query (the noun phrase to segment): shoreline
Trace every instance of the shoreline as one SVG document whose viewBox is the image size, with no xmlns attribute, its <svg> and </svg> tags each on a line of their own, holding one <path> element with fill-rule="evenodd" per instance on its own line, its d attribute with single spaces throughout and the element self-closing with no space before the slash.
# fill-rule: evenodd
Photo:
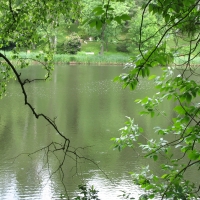
<svg viewBox="0 0 200 200">
<path fill-rule="evenodd" d="M 100 62 L 87 62 L 89 63 L 85 62 L 69 62 L 67 63 L 63 63 L 61 64 L 75 65 L 101 65 L 99 66 L 103 65 L 116 66 L 122 66 L 126 64 L 124 63 L 114 63 Z M 58 63 L 59 65 L 59 62 Z"/>
</svg>

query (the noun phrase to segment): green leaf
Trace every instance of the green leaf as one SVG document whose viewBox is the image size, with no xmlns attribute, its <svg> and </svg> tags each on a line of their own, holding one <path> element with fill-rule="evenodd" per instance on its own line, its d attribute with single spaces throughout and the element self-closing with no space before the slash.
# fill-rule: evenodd
<svg viewBox="0 0 200 200">
<path fill-rule="evenodd" d="M 91 20 L 89 23 L 90 27 L 92 27 L 96 26 L 96 20 Z"/>
<path fill-rule="evenodd" d="M 114 78 L 113 81 L 116 82 L 121 80 L 119 76 L 118 76 Z"/>
<path fill-rule="evenodd" d="M 139 132 L 142 133 L 143 133 L 143 130 L 140 126 L 139 128 Z"/>
<path fill-rule="evenodd" d="M 130 20 L 131 20 L 131 17 L 129 15 L 125 14 L 124 14 L 120 16 L 121 20 L 125 21 Z"/>
<path fill-rule="evenodd" d="M 151 117 L 153 118 L 155 114 L 155 112 L 153 111 L 151 111 Z"/>
<path fill-rule="evenodd" d="M 113 19 L 119 24 L 121 24 L 121 17 L 118 16 Z"/>
<path fill-rule="evenodd" d="M 145 189 L 145 190 L 149 190 L 153 188 L 153 185 L 150 184 L 146 186 Z"/>
<path fill-rule="evenodd" d="M 191 147 L 188 146 L 184 146 L 181 148 L 181 152 L 185 152 Z"/>
<path fill-rule="evenodd" d="M 185 115 L 181 120 L 182 125 L 183 124 L 186 123 L 186 124 L 190 121 L 190 117 L 187 115 Z"/>
<path fill-rule="evenodd" d="M 152 199 L 156 196 L 153 194 L 151 194 L 148 196 L 150 200 L 151 199 Z"/>
<path fill-rule="evenodd" d="M 100 30 L 101 29 L 103 25 L 101 21 L 99 20 L 96 21 L 96 26 L 97 30 Z"/>
<path fill-rule="evenodd" d="M 97 16 L 103 14 L 105 11 L 101 9 L 101 10 L 96 11 L 94 14 Z"/>
<path fill-rule="evenodd" d="M 189 104 L 190 103 L 192 99 L 192 95 L 190 93 L 186 93 L 186 100 Z"/>
<path fill-rule="evenodd" d="M 160 177 L 163 179 L 165 179 L 169 177 L 169 174 L 165 174 Z"/>
<path fill-rule="evenodd" d="M 189 152 L 188 150 L 188 158 L 191 160 L 197 160 L 200 156 L 200 154 L 194 150 L 190 150 Z"/>
<path fill-rule="evenodd" d="M 184 107 L 179 105 L 175 107 L 174 110 L 175 111 L 179 114 L 184 115 L 186 112 L 184 108 L 182 108 Z"/>
<path fill-rule="evenodd" d="M 157 76 L 156 75 L 152 75 L 147 79 L 151 80 L 155 79 Z"/>
<path fill-rule="evenodd" d="M 194 90 L 191 91 L 193 97 L 196 97 L 196 93 L 198 93 Z"/>
<path fill-rule="evenodd" d="M 137 103 L 141 103 L 141 99 L 136 99 L 135 102 Z"/>
<path fill-rule="evenodd" d="M 141 111 L 140 113 L 141 117 L 143 115 L 149 114 L 149 112 L 145 111 Z"/>
<path fill-rule="evenodd" d="M 149 12 L 152 12 L 153 10 L 153 4 L 149 4 Z"/>
<path fill-rule="evenodd" d="M 157 161 L 158 157 L 157 155 L 153 155 L 154 162 L 155 161 Z"/>
<path fill-rule="evenodd" d="M 149 97 L 144 97 L 146 98 L 142 99 L 141 104 L 142 102 L 142 106 L 143 105 L 147 103 L 149 99 Z"/>
<path fill-rule="evenodd" d="M 170 16 L 171 15 L 167 14 L 163 17 L 165 18 L 165 21 L 167 24 L 170 19 Z"/>
<path fill-rule="evenodd" d="M 97 12 L 101 10 L 102 10 L 102 6 L 100 5 L 96 7 L 95 7 L 92 12 Z"/>
<path fill-rule="evenodd" d="M 149 67 L 147 67 L 145 68 L 146 74 L 148 77 L 150 73 Z"/>
<path fill-rule="evenodd" d="M 144 68 L 141 69 L 142 77 L 144 78 L 146 74 L 146 72 Z"/>
</svg>

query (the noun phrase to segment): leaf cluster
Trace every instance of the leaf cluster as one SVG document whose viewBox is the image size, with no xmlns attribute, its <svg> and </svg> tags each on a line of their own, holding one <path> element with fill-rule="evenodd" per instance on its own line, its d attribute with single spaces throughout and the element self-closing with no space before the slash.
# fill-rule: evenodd
<svg viewBox="0 0 200 200">
<path fill-rule="evenodd" d="M 143 108 L 142 115 L 146 114 L 151 116 L 154 121 L 158 116 L 166 121 L 166 127 L 154 126 L 154 135 L 148 137 L 140 131 L 133 134 L 132 127 L 139 127 L 139 126 L 129 119 L 125 126 L 119 130 L 121 137 L 117 138 L 111 138 L 114 142 L 114 147 L 120 150 L 126 147 L 134 148 L 138 145 L 142 152 L 142 156 L 147 159 L 151 159 L 158 163 L 160 172 L 159 174 L 152 172 L 150 168 L 146 167 L 139 173 L 133 172 L 132 175 L 134 182 L 142 187 L 146 192 L 145 199 L 153 199 L 158 196 L 162 199 L 199 199 L 199 184 L 188 179 L 186 175 L 188 171 L 192 169 L 198 175 L 200 167 L 200 138 L 199 134 L 200 130 L 200 108 L 199 104 L 200 86 L 198 79 L 200 75 L 198 68 L 194 68 L 191 63 L 194 58 L 198 57 L 200 53 L 198 49 L 199 39 L 198 27 L 199 19 L 199 1 L 189 0 L 191 1 L 178 1 L 165 0 L 153 1 L 149 0 L 143 7 L 139 30 L 137 31 L 139 36 L 138 47 L 139 56 L 131 58 L 128 67 L 129 71 L 115 78 L 116 81 L 122 82 L 124 88 L 128 86 L 133 90 L 137 88 L 138 83 L 144 78 L 149 78 L 155 85 L 157 92 L 151 97 L 147 96 L 142 99 L 137 99 L 136 103 L 140 104 Z M 153 44 L 151 48 L 144 50 L 142 46 L 145 35 L 144 17 L 149 11 L 156 17 L 164 21 L 160 28 L 160 38 Z M 184 40 L 187 47 L 184 52 L 185 61 L 178 65 L 174 62 L 176 57 L 181 57 L 180 46 L 178 41 L 173 49 L 168 43 L 172 35 L 177 41 Z M 162 67 L 162 75 L 151 75 L 152 68 Z M 172 106 L 170 113 L 167 109 L 161 110 L 170 101 Z M 145 137 L 145 141 L 140 139 Z M 157 139 L 153 139 L 157 135 Z M 184 34 L 187 33 L 189 37 Z"/>
</svg>

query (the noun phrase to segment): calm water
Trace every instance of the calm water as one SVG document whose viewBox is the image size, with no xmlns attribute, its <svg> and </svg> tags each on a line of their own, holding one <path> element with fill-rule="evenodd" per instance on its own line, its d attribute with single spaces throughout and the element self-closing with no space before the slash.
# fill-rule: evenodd
<svg viewBox="0 0 200 200">
<path fill-rule="evenodd" d="M 57 66 L 51 80 L 47 82 L 35 82 L 26 86 L 28 91 L 29 99 L 39 113 L 43 112 L 52 118 L 56 117 L 56 121 L 59 128 L 71 141 L 71 145 L 75 147 L 82 147 L 91 146 L 83 150 L 78 151 L 83 155 L 97 162 L 99 166 L 107 175 L 109 179 L 93 164 L 82 160 L 77 169 L 79 175 L 74 175 L 76 171 L 73 167 L 75 164 L 72 159 L 67 158 L 64 169 L 65 176 L 64 182 L 71 197 L 75 196 L 79 184 L 85 182 L 89 185 L 94 185 L 99 191 L 99 197 L 103 200 L 114 200 L 121 199 L 118 195 L 122 194 L 121 190 L 131 193 L 136 199 L 141 192 L 138 187 L 133 185 L 128 172 L 133 171 L 139 171 L 141 166 L 149 164 L 135 153 L 132 149 L 127 149 L 120 153 L 112 150 L 110 138 L 119 136 L 118 128 L 121 128 L 126 120 L 125 116 L 134 117 L 137 123 L 145 129 L 147 135 L 152 134 L 152 127 L 157 123 L 161 126 L 166 124 L 166 120 L 153 122 L 149 117 L 144 118 L 137 115 L 141 107 L 133 102 L 137 98 L 141 98 L 153 92 L 153 87 L 147 80 L 143 80 L 136 91 L 132 92 L 127 89 L 123 90 L 120 84 L 112 82 L 113 78 L 121 73 L 123 67 L 119 66 Z M 60 180 L 60 174 L 56 173 L 50 181 L 49 178 L 48 168 L 52 173 L 58 165 L 55 157 L 50 160 L 50 166 L 44 165 L 45 159 L 44 152 L 40 152 L 30 157 L 23 155 L 14 160 L 10 159 L 24 152 L 28 153 L 33 152 L 47 145 L 53 141 L 61 141 L 57 133 L 42 119 L 36 120 L 28 108 L 24 106 L 22 93 L 19 86 L 16 81 L 11 81 L 8 87 L 7 96 L 0 101 L 0 107 L 1 111 L 0 120 L 0 200 L 35 199 L 41 200 L 59 199 L 60 195 L 65 192 Z M 34 66 L 22 71 L 22 77 L 34 78 L 35 77 L 43 77 L 44 73 L 39 67 Z M 156 170 L 156 163 L 151 163 L 151 167 Z"/>
</svg>

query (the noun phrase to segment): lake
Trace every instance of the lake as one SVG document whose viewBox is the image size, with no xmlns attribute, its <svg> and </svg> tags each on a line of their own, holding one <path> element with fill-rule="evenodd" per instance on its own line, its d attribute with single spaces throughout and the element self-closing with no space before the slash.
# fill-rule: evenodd
<svg viewBox="0 0 200 200">
<path fill-rule="evenodd" d="M 142 107 L 133 102 L 135 99 L 144 97 L 153 93 L 154 89 L 151 83 L 146 79 L 141 81 L 136 91 L 131 91 L 128 89 L 122 89 L 122 84 L 111 81 L 115 77 L 124 71 L 122 66 L 114 66 L 60 65 L 55 67 L 55 70 L 50 80 L 46 82 L 35 82 L 26 85 L 29 100 L 38 113 L 43 113 L 56 120 L 56 123 L 59 129 L 66 137 L 70 139 L 72 147 L 88 147 L 83 150 L 79 150 L 80 154 L 95 161 L 98 165 L 100 169 L 91 162 L 84 160 L 80 160 L 76 168 L 75 163 L 69 156 L 64 164 L 64 181 L 68 194 L 71 198 L 77 195 L 78 189 L 78 185 L 84 182 L 91 186 L 94 185 L 99 192 L 99 198 L 103 200 L 116 200 L 121 199 L 122 190 L 132 194 L 137 199 L 141 191 L 137 186 L 133 184 L 129 172 L 132 171 L 138 172 L 142 167 L 151 164 L 152 168 L 156 170 L 157 163 L 148 163 L 132 149 L 125 149 L 123 152 L 113 151 L 111 137 L 119 137 L 119 128 L 123 127 L 127 115 L 134 119 L 145 130 L 145 134 L 149 136 L 153 133 L 153 126 L 158 125 L 162 126 L 169 122 L 162 120 L 153 120 L 149 117 L 141 117 L 138 113 Z M 8 86 L 7 90 L 7 94 L 0 102 L 1 113 L 0 118 L 0 200 L 23 200 L 36 199 L 41 200 L 60 199 L 60 194 L 64 194 L 64 188 L 61 181 L 61 173 L 56 173 L 49 180 L 49 172 L 52 173 L 59 164 L 53 155 L 49 161 L 50 165 L 45 165 L 46 161 L 44 151 L 40 151 L 32 156 L 28 156 L 20 153 L 30 153 L 46 146 L 53 141 L 61 141 L 59 136 L 51 126 L 47 122 L 42 119 L 36 120 L 28 107 L 24 105 L 23 95 L 17 81 L 11 81 Z M 45 73 L 39 66 L 32 66 L 29 68 L 21 70 L 22 78 L 34 78 L 43 77 Z M 164 105 L 170 110 L 171 104 Z M 155 69 L 155 73 L 158 73 L 159 69 Z M 10 159 L 19 155 L 16 159 Z"/>
</svg>

